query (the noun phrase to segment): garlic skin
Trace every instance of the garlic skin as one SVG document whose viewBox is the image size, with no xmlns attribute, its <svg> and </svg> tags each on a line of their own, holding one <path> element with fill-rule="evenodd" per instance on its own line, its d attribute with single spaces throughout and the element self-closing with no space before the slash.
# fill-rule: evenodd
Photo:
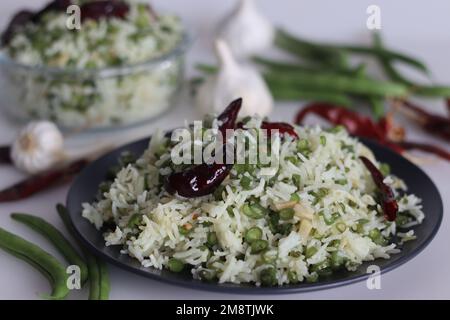
<svg viewBox="0 0 450 320">
<path fill-rule="evenodd" d="M 232 101 L 238 98 L 242 98 L 243 102 L 239 116 L 253 116 L 257 114 L 262 117 L 269 115 L 273 108 L 273 98 L 267 86 L 259 72 L 250 66 L 238 64 L 234 58 L 228 45 L 222 40 L 216 40 L 215 46 L 217 56 L 219 60 L 219 69 L 217 74 L 208 76 L 205 81 L 198 89 L 196 97 L 196 105 L 198 110 L 202 115 L 222 112 L 225 107 Z"/>
<path fill-rule="evenodd" d="M 230 47 L 235 56 L 239 58 L 244 58 L 261 53 L 261 51 L 271 47 L 274 41 L 275 29 L 271 22 L 260 13 L 257 9 L 254 0 L 240 0 L 237 6 L 224 21 L 218 36 L 223 39 Z"/>
<path fill-rule="evenodd" d="M 14 165 L 20 170 L 30 174 L 35 174 L 49 169 L 64 158 L 64 154 L 63 149 L 64 139 L 62 134 L 56 126 L 56 125 L 48 121 L 34 121 L 36 122 L 31 122 L 21 130 L 15 139 L 11 147 L 11 155 L 10 155 Z"/>
</svg>

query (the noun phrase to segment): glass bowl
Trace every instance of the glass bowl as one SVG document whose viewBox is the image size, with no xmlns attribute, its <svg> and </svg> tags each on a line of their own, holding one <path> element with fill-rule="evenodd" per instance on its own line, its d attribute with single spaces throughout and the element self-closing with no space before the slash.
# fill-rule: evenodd
<svg viewBox="0 0 450 320">
<path fill-rule="evenodd" d="M 185 55 L 189 42 L 189 36 L 185 33 L 178 45 L 170 52 L 157 58 L 133 65 L 95 69 L 69 69 L 39 66 L 28 66 L 15 62 L 6 54 L 0 51 L 0 87 L 3 107 L 12 118 L 19 121 L 27 121 L 33 119 L 47 119 L 56 123 L 61 129 L 69 131 L 79 131 L 93 129 L 110 128 L 127 126 L 152 119 L 169 109 L 174 103 L 183 80 Z"/>
</svg>

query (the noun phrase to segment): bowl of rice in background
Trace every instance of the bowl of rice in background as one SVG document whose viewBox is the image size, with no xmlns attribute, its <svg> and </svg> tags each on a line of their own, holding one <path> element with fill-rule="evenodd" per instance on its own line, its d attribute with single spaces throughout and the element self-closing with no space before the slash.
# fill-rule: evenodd
<svg viewBox="0 0 450 320">
<path fill-rule="evenodd" d="M 67 12 L 48 10 L 37 20 L 31 20 L 17 27 L 7 41 L 4 40 L 0 52 L 0 79 L 5 108 L 13 119 L 23 121 L 34 119 L 48 119 L 55 122 L 59 127 L 71 131 L 91 129 L 123 127 L 152 119 L 166 111 L 173 105 L 182 82 L 184 69 L 184 58 L 189 42 L 188 37 L 179 18 L 171 15 L 157 15 L 147 4 L 134 1 L 120 1 L 128 6 L 128 12 L 122 17 L 103 17 L 83 20 L 79 30 L 67 30 Z M 73 0 L 74 4 L 96 3 L 94 0 L 85 1 Z"/>
</svg>

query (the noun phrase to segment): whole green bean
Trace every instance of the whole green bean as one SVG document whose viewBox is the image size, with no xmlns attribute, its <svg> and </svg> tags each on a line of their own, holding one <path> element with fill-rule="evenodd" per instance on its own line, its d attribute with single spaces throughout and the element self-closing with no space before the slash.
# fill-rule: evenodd
<svg viewBox="0 0 450 320">
<path fill-rule="evenodd" d="M 341 45 L 321 44 L 315 43 L 301 39 L 292 35 L 281 29 L 277 29 L 276 39 L 280 39 L 281 39 L 288 43 L 289 46 L 296 48 L 298 43 L 300 43 L 300 47 L 307 45 L 319 48 L 324 51 L 328 50 L 337 51 L 346 51 L 352 53 L 369 55 L 373 56 L 378 57 L 382 56 L 394 61 L 399 61 L 409 65 L 427 74 L 429 73 L 427 68 L 425 64 L 419 60 L 401 53 L 383 48 L 384 49 L 379 49 L 370 47 L 349 45 Z M 279 45 L 278 41 L 276 40 L 274 44 Z"/>
<path fill-rule="evenodd" d="M 408 92 L 407 87 L 401 84 L 386 81 L 384 82 L 374 80 L 367 78 L 360 78 L 324 73 L 317 73 L 299 72 L 295 74 L 290 73 L 272 72 L 265 73 L 265 78 L 267 82 L 275 83 L 278 82 L 280 86 L 287 86 L 293 88 L 308 88 L 315 90 L 355 94 L 391 97 L 401 97 L 406 96 Z"/>
<path fill-rule="evenodd" d="M 32 215 L 20 213 L 11 213 L 11 218 L 22 223 L 26 225 L 40 234 L 49 240 L 55 247 L 64 257 L 69 264 L 79 266 L 81 273 L 81 283 L 83 284 L 87 281 L 88 277 L 88 270 L 86 264 L 84 260 L 77 251 L 67 239 L 63 236 L 61 232 L 52 225 L 43 219 Z"/>
<path fill-rule="evenodd" d="M 253 61 L 258 64 L 275 71 L 290 72 L 323 72 L 324 69 L 316 66 L 310 66 L 298 63 L 288 63 L 276 61 L 261 57 L 254 57 Z M 331 67 L 327 68 L 327 72 L 341 74 L 352 75 L 356 75 L 360 74 L 363 67 L 362 63 L 355 68 L 342 68 L 334 67 L 336 68 Z"/>
<path fill-rule="evenodd" d="M 275 45 L 284 50 L 305 60 L 322 65 L 344 68 L 348 67 L 348 59 L 346 54 L 344 51 L 331 48 L 325 48 L 324 46 L 300 39 L 293 36 L 282 30 L 278 30 L 275 37 Z"/>
<path fill-rule="evenodd" d="M 96 257 L 90 254 L 87 257 L 87 262 L 89 270 L 89 300 L 99 300 L 100 294 L 100 271 L 98 266 L 98 262 Z"/>
<path fill-rule="evenodd" d="M 380 119 L 385 114 L 384 103 L 384 99 L 380 97 L 375 96 L 371 96 L 369 97 L 369 101 L 370 103 L 372 108 L 372 112 L 376 120 Z"/>
<path fill-rule="evenodd" d="M 277 100 L 285 100 L 289 101 L 296 100 L 302 100 L 320 102 L 329 103 L 348 107 L 352 107 L 352 101 L 348 96 L 344 94 L 315 90 L 307 89 L 295 88 L 284 86 L 280 86 L 276 83 L 272 83 L 268 82 L 269 89 L 272 93 L 273 97 Z"/>
<path fill-rule="evenodd" d="M 99 300 L 109 300 L 110 286 L 109 276 L 106 263 L 103 261 L 98 259 L 97 261 L 98 267 L 99 265 L 100 285 Z"/>
<path fill-rule="evenodd" d="M 62 264 L 54 257 L 36 245 L 24 239 L 1 228 L 0 229 L 0 247 L 7 250 L 9 253 L 13 252 L 15 256 L 29 263 L 36 268 L 48 278 L 51 279 L 52 291 L 51 295 L 43 295 L 43 297 L 50 299 L 64 299 L 69 292 L 67 284 L 67 275 L 66 270 Z"/>
<path fill-rule="evenodd" d="M 413 94 L 429 97 L 450 97 L 450 86 L 434 85 L 424 85 L 416 83 L 408 79 L 395 69 L 390 58 L 386 56 L 379 56 L 378 61 L 388 77 L 392 80 L 396 82 L 401 83 L 410 87 Z M 384 48 L 380 34 L 375 32 L 373 35 L 374 47 L 379 50 L 384 50 Z"/>
<path fill-rule="evenodd" d="M 89 299 L 92 300 L 107 299 L 109 294 L 110 284 L 106 264 L 97 258 L 88 251 L 82 244 L 78 242 L 81 248 L 86 259 L 89 276 Z M 77 239 L 74 228 L 69 218 L 67 210 L 62 204 L 57 204 L 56 209 L 64 224 L 67 229 L 75 239 Z"/>
</svg>

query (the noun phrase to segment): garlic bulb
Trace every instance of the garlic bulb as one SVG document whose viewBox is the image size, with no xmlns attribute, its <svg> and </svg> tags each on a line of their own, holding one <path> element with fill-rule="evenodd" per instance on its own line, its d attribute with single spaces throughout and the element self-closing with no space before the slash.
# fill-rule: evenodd
<svg viewBox="0 0 450 320">
<path fill-rule="evenodd" d="M 240 0 L 239 4 L 229 16 L 225 20 L 222 28 L 219 33 L 219 37 L 224 39 L 230 47 L 235 56 L 239 58 L 245 58 L 256 54 L 270 47 L 273 43 L 275 31 L 273 26 L 269 20 L 259 13 L 255 5 L 254 0 Z"/>
<path fill-rule="evenodd" d="M 31 174 L 35 174 L 49 169 L 64 158 L 63 147 L 64 140 L 63 136 L 54 123 L 46 121 L 38 121 L 30 123 L 21 130 L 11 146 L 11 158 L 14 164 L 18 169 Z"/>
<path fill-rule="evenodd" d="M 273 99 L 268 88 L 259 72 L 250 66 L 238 64 L 235 60 L 227 44 L 222 40 L 216 40 L 216 51 L 219 62 L 219 69 L 216 74 L 208 76 L 203 84 L 199 87 L 196 98 L 196 105 L 201 114 L 219 113 L 232 101 L 238 98 L 242 98 L 243 102 L 240 114 L 242 116 L 253 116 L 257 114 L 262 117 L 267 116 L 271 111 L 273 107 Z"/>
</svg>

